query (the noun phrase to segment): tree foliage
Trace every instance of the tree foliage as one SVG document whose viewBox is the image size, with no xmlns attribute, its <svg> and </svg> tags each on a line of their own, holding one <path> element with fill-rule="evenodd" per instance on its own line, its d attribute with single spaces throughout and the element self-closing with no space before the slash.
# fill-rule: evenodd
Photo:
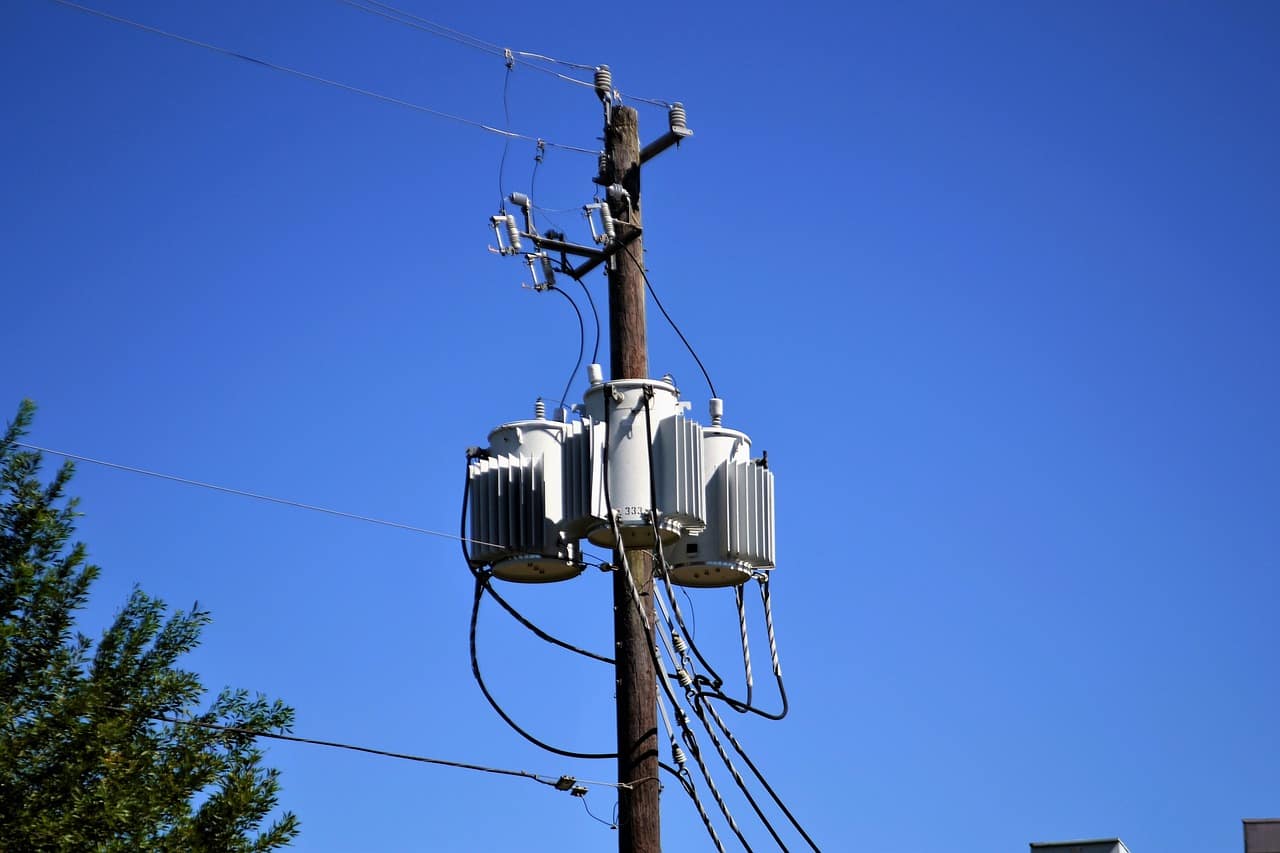
<svg viewBox="0 0 1280 853">
<path fill-rule="evenodd" d="M 195 647 L 210 615 L 196 607 L 167 616 L 165 604 L 136 588 L 96 645 L 75 629 L 75 612 L 84 607 L 99 568 L 87 562 L 85 545 L 72 542 L 77 501 L 64 495 L 74 467 L 65 463 L 47 484 L 40 481 L 41 454 L 17 446 L 31 422 L 35 407 L 26 400 L 0 440 L 0 847 L 6 850 L 193 851 L 266 851 L 287 845 L 298 832 L 297 818 L 287 811 L 263 829 L 262 825 L 277 804 L 278 771 L 262 766 L 263 755 L 250 735 L 158 721 L 158 717 L 255 730 L 288 731 L 294 712 L 280 701 L 224 689 L 203 712 L 197 707 L 205 691 L 197 675 L 177 667 L 178 658 Z"/>
</svg>

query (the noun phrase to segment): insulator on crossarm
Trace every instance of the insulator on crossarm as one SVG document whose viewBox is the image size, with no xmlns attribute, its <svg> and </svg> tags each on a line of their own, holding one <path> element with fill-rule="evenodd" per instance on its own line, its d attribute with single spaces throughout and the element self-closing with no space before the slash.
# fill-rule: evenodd
<svg viewBox="0 0 1280 853">
<path fill-rule="evenodd" d="M 596 68 L 594 74 L 594 88 L 599 98 L 606 104 L 611 103 L 613 90 L 611 71 L 607 65 L 601 65 Z"/>
<path fill-rule="evenodd" d="M 677 102 L 670 105 L 669 110 L 669 126 L 672 131 L 682 131 L 687 130 L 687 118 L 685 109 L 681 103 Z"/>
</svg>

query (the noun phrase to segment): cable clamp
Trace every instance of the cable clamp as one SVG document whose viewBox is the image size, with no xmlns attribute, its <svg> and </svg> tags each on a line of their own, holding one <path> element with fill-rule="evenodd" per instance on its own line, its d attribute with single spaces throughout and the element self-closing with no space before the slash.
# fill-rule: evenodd
<svg viewBox="0 0 1280 853">
<path fill-rule="evenodd" d="M 554 787 L 558 790 L 563 791 L 572 791 L 576 785 L 576 778 L 568 775 L 563 775 L 554 783 Z"/>
<path fill-rule="evenodd" d="M 506 67 L 509 71 L 514 68 L 515 60 L 513 52 L 510 48 L 504 48 L 504 58 Z"/>
</svg>

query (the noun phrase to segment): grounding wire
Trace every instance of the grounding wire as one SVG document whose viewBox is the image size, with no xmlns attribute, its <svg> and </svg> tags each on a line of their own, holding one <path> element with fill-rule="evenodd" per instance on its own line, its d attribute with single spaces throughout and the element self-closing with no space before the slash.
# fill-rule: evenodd
<svg viewBox="0 0 1280 853">
<path fill-rule="evenodd" d="M 573 309 L 577 318 L 580 331 L 578 356 L 573 369 L 570 374 L 560 401 L 560 408 L 563 412 L 569 392 L 581 366 L 585 348 L 585 324 L 582 314 L 575 301 L 568 293 L 552 284 L 547 288 L 562 295 L 569 303 Z"/>
<path fill-rule="evenodd" d="M 649 279 L 643 263 L 637 259 L 629 244 L 623 242 L 622 246 L 633 263 L 640 271 L 649 293 L 665 318 L 679 337 L 699 367 L 710 389 L 712 398 L 718 397 L 713 383 L 708 372 L 698 355 L 681 330 L 664 307 Z"/>
<path fill-rule="evenodd" d="M 377 100 L 467 125 L 492 134 L 509 138 L 536 141 L 538 137 L 497 128 L 478 121 L 438 110 L 419 104 L 358 87 L 258 58 L 216 45 L 171 32 L 67 0 L 50 1 L 76 10 L 230 57 Z M 544 140 L 546 145 L 569 151 L 597 156 L 599 149 L 590 149 Z"/>
<path fill-rule="evenodd" d="M 234 495 L 320 513 L 452 540 L 460 540 L 465 548 L 467 541 L 499 548 L 495 543 L 466 539 L 450 533 L 424 528 L 384 519 L 362 515 L 219 485 L 107 461 L 78 454 L 22 442 L 13 442 L 17 446 L 39 452 L 47 453 L 100 466 Z"/>
</svg>

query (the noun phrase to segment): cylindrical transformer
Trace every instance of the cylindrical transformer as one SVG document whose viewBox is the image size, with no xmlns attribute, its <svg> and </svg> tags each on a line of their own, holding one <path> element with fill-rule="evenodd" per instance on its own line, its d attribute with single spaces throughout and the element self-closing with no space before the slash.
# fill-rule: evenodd
<svg viewBox="0 0 1280 853">
<path fill-rule="evenodd" d="M 585 416 L 604 427 L 603 483 L 595 513 L 607 522 L 586 534 L 592 543 L 606 547 L 618 547 L 613 523 L 608 521 L 610 509 L 615 512 L 623 547 L 642 547 L 655 545 L 650 465 L 656 465 L 655 451 L 660 425 L 677 413 L 677 391 L 671 383 L 648 379 L 611 380 L 588 389 L 585 396 Z M 678 538 L 682 526 L 665 523 L 659 510 L 657 524 L 662 541 L 670 542 Z"/>
<path fill-rule="evenodd" d="M 717 426 L 703 428 L 702 465 L 706 504 L 704 529 L 686 529 L 678 541 L 665 546 L 664 553 L 673 583 L 693 587 L 717 587 L 738 585 L 749 579 L 754 570 L 772 568 L 774 557 L 773 474 L 750 456 L 751 440 L 742 432 Z"/>
<path fill-rule="evenodd" d="M 472 538 L 471 556 L 473 565 L 491 565 L 495 576 L 510 581 L 535 583 L 563 580 L 580 574 L 584 567 L 577 557 L 577 543 L 563 536 L 560 528 L 564 513 L 562 482 L 562 447 L 567 424 L 540 418 L 503 424 L 490 432 L 489 458 L 474 460 L 469 467 L 471 532 Z"/>
</svg>

